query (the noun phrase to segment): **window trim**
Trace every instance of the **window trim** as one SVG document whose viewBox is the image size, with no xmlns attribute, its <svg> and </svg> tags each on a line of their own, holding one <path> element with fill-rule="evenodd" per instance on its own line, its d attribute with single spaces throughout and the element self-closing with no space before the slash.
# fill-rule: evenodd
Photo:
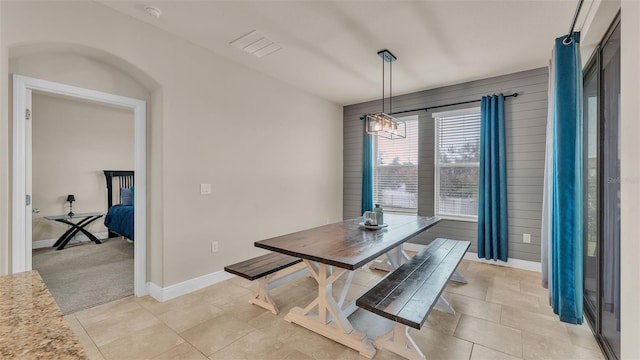
<svg viewBox="0 0 640 360">
<path fill-rule="evenodd" d="M 415 211 L 407 211 L 396 208 L 391 208 L 383 207 L 384 211 L 391 214 L 408 215 L 418 215 L 420 207 L 420 185 L 419 187 L 420 177 L 419 173 L 420 165 L 420 121 L 422 120 L 422 116 L 418 110 L 417 111 L 404 114 L 400 117 L 397 118 L 406 122 L 414 121 L 419 125 L 416 134 L 418 139 L 417 144 L 417 168 L 416 183 L 418 187 L 417 194 Z M 375 135 L 374 148 L 374 157 L 373 171 L 372 169 L 374 180 L 373 184 L 374 194 L 374 204 L 376 203 L 375 198 L 375 193 L 376 189 L 375 182 L 377 166 L 378 146 L 379 137 Z M 407 118 L 415 118 L 415 120 L 407 120 Z M 401 138 L 396 140 L 402 140 Z"/>
<path fill-rule="evenodd" d="M 463 163 L 439 164 L 439 142 L 440 138 L 439 133 L 440 127 L 440 123 L 439 119 L 445 117 L 457 116 L 470 114 L 481 113 L 481 107 L 473 107 L 471 108 L 459 109 L 432 113 L 432 117 L 434 120 L 434 169 L 434 186 L 433 199 L 434 206 L 433 211 L 434 215 L 443 219 L 467 222 L 478 222 L 478 216 L 467 216 L 447 214 L 440 214 L 438 211 L 440 187 L 440 176 L 439 167 L 476 167 L 475 163 Z M 480 162 L 478 161 L 477 167 L 480 168 Z"/>
</svg>

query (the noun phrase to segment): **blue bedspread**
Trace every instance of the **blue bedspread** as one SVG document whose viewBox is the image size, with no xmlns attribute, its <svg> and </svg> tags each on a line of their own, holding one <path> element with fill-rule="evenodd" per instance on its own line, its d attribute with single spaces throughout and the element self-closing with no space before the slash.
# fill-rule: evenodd
<svg viewBox="0 0 640 360">
<path fill-rule="evenodd" d="M 104 224 L 109 230 L 117 233 L 131 240 L 134 240 L 134 206 L 118 205 L 110 207 L 107 214 L 105 217 Z"/>
</svg>

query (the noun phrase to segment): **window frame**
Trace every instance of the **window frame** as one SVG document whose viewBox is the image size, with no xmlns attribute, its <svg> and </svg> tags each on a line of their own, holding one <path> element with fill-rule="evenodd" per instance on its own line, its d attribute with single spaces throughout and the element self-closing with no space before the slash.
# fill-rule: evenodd
<svg viewBox="0 0 640 360">
<path fill-rule="evenodd" d="M 481 117 L 481 107 L 473 107 L 461 109 L 432 113 L 432 117 L 434 121 L 434 194 L 434 215 L 443 219 L 468 222 L 478 222 L 478 215 L 473 216 L 469 216 L 449 214 L 443 214 L 439 213 L 440 175 L 440 168 L 445 167 L 476 167 L 480 168 L 480 161 L 479 159 L 476 166 L 475 163 L 452 163 L 440 164 L 439 158 L 440 153 L 439 149 L 440 137 L 440 119 L 447 117 L 472 114 L 479 114 Z M 480 194 L 478 189 L 478 200 Z M 478 182 L 477 186 L 479 186 L 479 177 Z"/>
<path fill-rule="evenodd" d="M 384 212 L 393 214 L 408 215 L 418 215 L 419 209 L 420 193 L 419 188 L 419 175 L 420 153 L 420 123 L 422 116 L 417 112 L 411 112 L 397 118 L 408 123 L 415 121 L 418 127 L 416 133 L 417 140 L 416 147 L 417 145 L 416 153 L 417 151 L 416 166 L 416 184 L 417 188 L 416 197 L 416 206 L 415 211 L 408 211 L 398 210 L 398 208 L 388 208 L 381 204 Z M 373 183 L 374 199 L 374 204 L 377 203 L 375 198 L 376 188 L 376 177 L 378 153 L 379 136 L 375 136 L 375 140 L 373 144 L 373 153 L 374 157 L 373 166 L 373 175 L 374 179 Z M 400 141 L 405 139 L 396 139 L 390 141 Z M 415 118 L 415 120 L 408 120 L 408 118 Z M 408 131 L 407 136 L 408 138 Z"/>
</svg>

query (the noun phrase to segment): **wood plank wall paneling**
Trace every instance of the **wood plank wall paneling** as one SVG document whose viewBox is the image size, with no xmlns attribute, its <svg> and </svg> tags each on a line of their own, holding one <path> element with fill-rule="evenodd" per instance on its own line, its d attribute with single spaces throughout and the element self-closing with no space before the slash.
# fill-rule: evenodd
<svg viewBox="0 0 640 360">
<path fill-rule="evenodd" d="M 540 235 L 546 132 L 548 68 L 540 68 L 522 72 L 393 97 L 393 109 L 399 111 L 478 99 L 487 94 L 498 93 L 511 94 L 517 90 L 519 97 L 505 100 L 507 164 L 509 243 L 509 258 L 540 262 Z M 364 114 L 380 111 L 380 100 L 344 106 L 344 191 L 343 212 L 345 220 L 360 216 L 363 123 L 359 118 Z M 419 215 L 432 216 L 434 211 L 434 125 L 431 112 L 418 112 L 420 124 L 419 163 Z M 476 235 L 477 223 L 445 220 L 411 242 L 426 244 L 438 237 L 471 241 L 470 251 L 477 252 Z M 478 103 L 454 107 L 435 109 L 436 112 L 480 105 Z M 531 234 L 531 244 L 522 243 L 523 232 Z"/>
</svg>

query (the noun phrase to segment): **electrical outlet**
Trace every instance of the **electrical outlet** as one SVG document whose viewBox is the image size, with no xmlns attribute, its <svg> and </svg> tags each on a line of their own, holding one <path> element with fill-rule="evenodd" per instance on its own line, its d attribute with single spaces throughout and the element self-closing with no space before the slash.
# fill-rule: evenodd
<svg viewBox="0 0 640 360">
<path fill-rule="evenodd" d="M 219 244 L 218 241 L 212 241 L 211 244 L 211 252 L 213 253 L 218 252 L 219 248 Z"/>
<path fill-rule="evenodd" d="M 523 243 L 531 243 L 531 236 L 532 235 L 524 233 L 526 234 L 523 234 Z"/>
</svg>

